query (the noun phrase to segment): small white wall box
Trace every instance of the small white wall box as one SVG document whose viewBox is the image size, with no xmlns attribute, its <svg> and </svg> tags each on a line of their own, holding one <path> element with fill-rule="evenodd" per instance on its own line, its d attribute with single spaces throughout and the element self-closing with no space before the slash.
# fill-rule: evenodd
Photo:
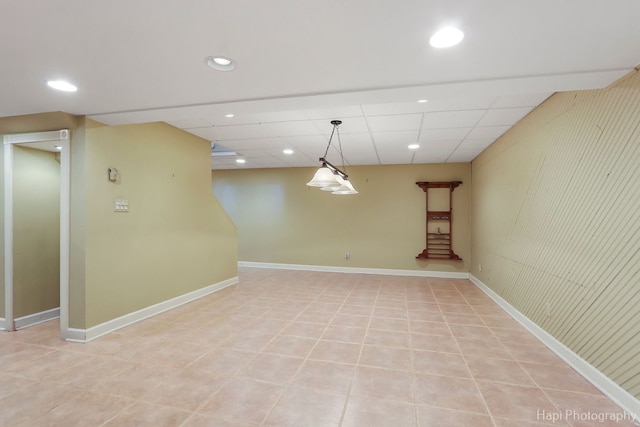
<svg viewBox="0 0 640 427">
<path fill-rule="evenodd" d="M 108 168 L 108 177 L 109 181 L 114 182 L 116 182 L 117 181 L 119 177 L 119 173 L 117 169 L 115 168 Z"/>
</svg>

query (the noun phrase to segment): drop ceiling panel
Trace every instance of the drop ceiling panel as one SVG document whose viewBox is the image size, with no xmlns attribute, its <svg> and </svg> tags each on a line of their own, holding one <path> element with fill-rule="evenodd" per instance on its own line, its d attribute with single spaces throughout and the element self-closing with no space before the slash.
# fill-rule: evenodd
<svg viewBox="0 0 640 427">
<path fill-rule="evenodd" d="M 462 143 L 458 140 L 441 140 L 439 141 L 428 141 L 424 143 L 420 144 L 420 148 L 417 151 L 424 149 L 430 150 L 435 149 L 439 151 L 445 151 L 443 150 L 453 151 Z"/>
<path fill-rule="evenodd" d="M 256 138 L 252 139 L 228 140 L 217 140 L 216 142 L 228 148 L 236 151 L 247 150 L 272 149 L 281 149 L 288 148 L 288 140 L 281 138 Z"/>
<path fill-rule="evenodd" d="M 475 150 L 479 149 L 482 150 L 489 146 L 494 140 L 492 139 L 464 139 L 460 144 L 458 148 L 467 150 Z"/>
<path fill-rule="evenodd" d="M 491 126 L 489 127 L 477 127 L 473 128 L 466 138 L 470 139 L 496 139 L 510 129 L 510 126 Z"/>
<path fill-rule="evenodd" d="M 497 98 L 494 96 L 475 96 L 459 97 L 460 96 L 449 99 L 438 99 L 430 100 L 425 104 L 427 112 L 450 111 L 483 110 L 490 108 Z"/>
<path fill-rule="evenodd" d="M 362 108 L 366 116 L 379 116 L 388 115 L 409 114 L 422 113 L 429 110 L 427 103 L 409 102 L 403 103 L 391 103 L 381 104 L 363 105 Z"/>
<path fill-rule="evenodd" d="M 285 122 L 267 123 L 262 125 L 270 128 L 270 130 L 278 136 L 283 137 L 289 137 L 311 135 L 318 135 L 318 130 L 311 121 L 306 120 L 304 121 Z"/>
<path fill-rule="evenodd" d="M 471 132 L 472 128 L 461 128 L 439 129 L 422 129 L 420 133 L 419 144 L 430 141 L 447 140 L 457 140 L 461 141 Z"/>
<path fill-rule="evenodd" d="M 380 154 L 380 164 L 410 164 L 412 160 L 413 154 L 410 150 L 398 150 L 400 151 L 385 152 L 384 154 Z"/>
<path fill-rule="evenodd" d="M 457 148 L 474 152 L 495 139 L 554 92 L 604 88 L 630 72 L 640 63 L 638 53 L 640 1 L 565 0 L 559 8 L 557 2 L 511 2 L 507 8 L 502 0 L 448 2 L 409 0 L 400 7 L 394 2 L 377 2 L 373 8 L 361 2 L 341 2 L 339 12 L 322 2 L 305 2 L 305 6 L 285 0 L 252 3 L 249 10 L 243 2 L 154 2 L 151 12 L 148 2 L 74 2 L 73 13 L 48 0 L 32 0 L 28 2 L 13 2 L 1 11 L 0 50 L 3 54 L 0 108 L 4 116 L 60 111 L 86 116 L 111 126 L 162 121 L 238 150 L 277 150 L 286 145 L 308 149 L 314 159 L 323 151 L 331 130 L 330 119 L 343 119 L 341 134 L 349 146 L 348 134 L 369 134 L 373 147 L 405 149 L 409 143 L 448 140 L 469 142 Z M 459 22 L 468 33 L 460 45 L 448 50 L 431 49 L 426 40 L 445 16 Z M 81 87 L 75 94 L 52 93 L 42 82 L 53 75 L 66 75 Z M 207 68 L 204 58 L 220 52 L 238 61 L 234 72 L 223 73 Z M 371 149 L 353 143 L 348 155 L 354 163 L 371 161 Z M 95 61 L 69 53 L 89 51 L 101 60 Z M 144 29 L 131 38 L 131 30 L 143 23 Z M 475 112 L 489 110 L 481 120 Z M 263 168 L 278 162 L 263 161 Z M 228 163 L 231 168 L 246 167 Z"/>
<path fill-rule="evenodd" d="M 417 164 L 426 163 L 444 163 L 451 153 L 449 151 L 427 150 L 422 150 L 424 151 L 416 152 L 413 158 L 413 163 Z"/>
<path fill-rule="evenodd" d="M 250 124 L 267 123 L 288 122 L 305 121 L 307 118 L 303 111 L 280 111 L 253 113 L 234 112 L 231 106 L 227 114 L 234 114 L 234 117 L 228 118 L 223 115 L 207 118 L 215 125 L 231 125 Z"/>
<path fill-rule="evenodd" d="M 399 115 L 379 116 L 367 116 L 367 122 L 371 131 L 374 132 L 386 132 L 419 129 L 422 116 L 421 114 L 403 114 Z"/>
<path fill-rule="evenodd" d="M 347 155 L 345 152 L 345 162 L 349 165 L 378 165 L 382 163 L 379 160 L 378 155 L 374 152 L 361 152 L 356 155 Z"/>
<path fill-rule="evenodd" d="M 422 129 L 435 129 L 458 128 L 467 128 L 475 126 L 478 121 L 486 114 L 487 110 L 465 110 L 461 111 L 437 112 L 425 113 L 422 122 Z"/>
<path fill-rule="evenodd" d="M 308 110 L 302 111 L 309 120 L 320 120 L 328 122 L 334 119 L 349 119 L 363 116 L 361 107 L 356 105 L 352 106 L 343 106 L 331 108 Z"/>
<path fill-rule="evenodd" d="M 220 141 L 231 140 L 257 138 L 262 138 L 277 137 L 278 135 L 275 129 L 267 124 L 268 125 L 258 124 L 251 124 L 249 125 L 236 125 L 218 126 L 213 129 L 213 138 Z"/>
<path fill-rule="evenodd" d="M 389 145 L 395 147 L 405 147 L 410 144 L 415 143 L 418 139 L 419 130 L 411 130 L 409 131 L 383 132 L 376 132 L 372 133 L 372 138 L 374 142 L 376 147 L 387 146 Z"/>
<path fill-rule="evenodd" d="M 313 157 L 316 158 L 322 156 L 327 148 L 328 142 L 328 137 L 320 135 L 313 137 L 305 137 L 287 138 L 286 140 L 290 142 L 290 146 L 298 150 L 303 150 L 307 152 L 313 153 Z"/>
<path fill-rule="evenodd" d="M 512 126 L 529 113 L 532 109 L 532 107 L 520 107 L 518 108 L 512 108 L 490 109 L 482 118 L 477 125 L 482 127 L 487 126 Z"/>
<path fill-rule="evenodd" d="M 345 135 L 349 133 L 364 133 L 368 132 L 367 121 L 362 117 L 351 117 L 347 118 L 343 117 L 337 117 L 343 122 L 339 126 L 339 131 L 341 135 Z M 328 120 L 324 119 L 322 120 L 313 120 L 313 123 L 319 132 L 329 137 L 334 126 L 330 123 L 333 119 Z"/>
<path fill-rule="evenodd" d="M 470 162 L 480 153 L 476 150 L 457 150 L 449 156 L 447 160 L 448 163 L 463 162 Z"/>
</svg>

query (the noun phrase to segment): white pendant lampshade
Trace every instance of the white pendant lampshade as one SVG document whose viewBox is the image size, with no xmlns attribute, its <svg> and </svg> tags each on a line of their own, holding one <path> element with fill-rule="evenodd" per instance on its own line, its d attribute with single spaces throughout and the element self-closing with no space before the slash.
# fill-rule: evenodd
<svg viewBox="0 0 640 427">
<path fill-rule="evenodd" d="M 358 193 L 348 179 L 344 179 L 341 186 L 335 189 L 331 194 L 341 195 L 345 195 L 358 194 Z"/>
<path fill-rule="evenodd" d="M 351 194 L 358 194 L 351 183 L 349 182 L 347 173 L 344 171 L 345 165 L 344 157 L 342 151 L 342 145 L 338 128 L 342 124 L 342 120 L 333 120 L 330 122 L 333 127 L 324 155 L 318 159 L 322 166 L 317 170 L 312 179 L 305 185 L 313 187 L 318 187 L 323 191 L 330 192 L 334 194 L 346 195 Z M 338 143 L 336 148 L 338 148 L 342 162 L 342 170 L 328 161 L 326 158 L 330 148 L 335 133 L 337 137 Z"/>
<path fill-rule="evenodd" d="M 340 183 L 336 179 L 336 175 L 326 166 L 321 166 L 316 172 L 313 177 L 311 181 L 306 184 L 307 186 L 316 187 L 339 187 Z"/>
<path fill-rule="evenodd" d="M 336 179 L 337 185 L 333 185 L 329 186 L 321 187 L 320 190 L 330 192 L 336 191 L 343 188 L 344 184 L 344 180 L 341 176 L 336 174 L 337 175 L 334 175 Z"/>
</svg>

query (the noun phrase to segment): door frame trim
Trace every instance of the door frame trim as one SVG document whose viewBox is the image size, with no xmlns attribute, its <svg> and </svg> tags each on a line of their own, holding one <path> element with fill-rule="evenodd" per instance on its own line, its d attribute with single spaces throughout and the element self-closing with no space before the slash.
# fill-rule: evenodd
<svg viewBox="0 0 640 427">
<path fill-rule="evenodd" d="M 70 248 L 70 131 L 65 129 L 55 131 L 4 135 L 4 261 L 5 273 L 4 277 L 5 285 L 5 330 L 10 331 L 16 330 L 13 306 L 14 289 L 13 276 L 13 159 L 14 145 L 53 141 L 56 141 L 61 148 L 60 153 L 60 337 L 65 340 L 69 330 L 69 270 Z"/>
</svg>

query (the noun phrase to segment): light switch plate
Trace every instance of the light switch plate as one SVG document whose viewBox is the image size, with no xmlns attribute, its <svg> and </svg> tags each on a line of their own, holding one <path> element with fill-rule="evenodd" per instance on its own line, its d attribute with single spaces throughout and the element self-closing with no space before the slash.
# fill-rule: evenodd
<svg viewBox="0 0 640 427">
<path fill-rule="evenodd" d="M 127 200 L 118 199 L 114 200 L 114 211 L 117 212 L 128 212 L 129 210 L 129 204 L 128 200 Z"/>
</svg>

